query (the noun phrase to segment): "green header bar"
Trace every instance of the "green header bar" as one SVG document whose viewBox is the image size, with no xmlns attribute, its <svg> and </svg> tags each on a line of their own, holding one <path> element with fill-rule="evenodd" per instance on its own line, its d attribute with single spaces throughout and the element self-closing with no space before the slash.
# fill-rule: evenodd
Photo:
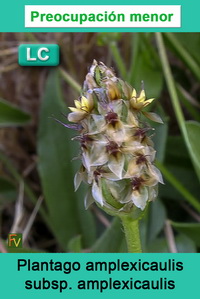
<svg viewBox="0 0 200 299">
<path fill-rule="evenodd" d="M 144 5 L 144 7 L 148 5 L 181 5 L 181 27 L 175 28 L 148 28 L 148 24 L 145 28 L 136 27 L 138 28 L 123 27 L 113 28 L 95 28 L 95 26 L 91 28 L 86 28 L 82 26 L 74 28 L 72 27 L 60 28 L 39 28 L 25 28 L 25 5 L 55 5 L 57 6 L 62 5 L 66 5 L 66 1 L 62 0 L 55 1 L 51 0 L 36 1 L 30 0 L 31 1 L 24 0 L 20 1 L 10 0 L 1 4 L 0 17 L 0 24 L 1 32 L 81 32 L 115 32 L 113 31 L 122 32 L 153 32 L 157 31 L 166 32 L 199 32 L 200 30 L 199 14 L 200 8 L 200 2 L 194 1 L 178 0 L 155 0 L 150 2 L 149 0 L 143 1 L 136 1 L 126 0 L 125 2 L 119 1 L 104 1 L 95 2 L 90 0 L 88 1 L 82 1 L 78 0 L 75 4 L 74 1 L 68 1 L 67 5 L 77 5 L 77 13 L 79 13 L 79 6 L 82 5 L 111 5 L 111 9 L 110 13 L 114 12 L 118 5 Z M 46 13 L 48 14 L 48 10 Z"/>
</svg>

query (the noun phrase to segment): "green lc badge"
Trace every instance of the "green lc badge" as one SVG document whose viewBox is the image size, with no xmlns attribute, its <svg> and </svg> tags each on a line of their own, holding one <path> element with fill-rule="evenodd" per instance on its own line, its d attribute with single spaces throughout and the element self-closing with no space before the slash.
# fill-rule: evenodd
<svg viewBox="0 0 200 299">
<path fill-rule="evenodd" d="M 60 58 L 59 47 L 57 44 L 21 44 L 18 48 L 18 61 L 19 65 L 24 66 L 57 66 L 59 63 Z"/>
</svg>

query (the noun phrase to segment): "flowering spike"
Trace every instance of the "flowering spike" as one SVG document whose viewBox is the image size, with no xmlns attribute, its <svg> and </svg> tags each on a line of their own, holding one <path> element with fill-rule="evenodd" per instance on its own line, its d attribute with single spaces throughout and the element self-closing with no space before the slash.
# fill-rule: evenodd
<svg viewBox="0 0 200 299">
<path fill-rule="evenodd" d="M 113 70 L 104 65 L 102 62 L 98 63 L 94 60 L 84 83 L 83 90 L 83 94 L 80 99 L 74 101 L 75 107 L 68 107 L 72 111 L 68 116 L 69 121 L 74 122 L 82 128 L 79 135 L 75 139 L 80 142 L 82 164 L 81 169 L 76 175 L 74 182 L 77 190 L 82 181 L 86 182 L 89 186 L 89 191 L 85 198 L 86 209 L 93 201 L 109 214 L 121 216 L 128 215 L 134 219 L 137 219 L 145 208 L 148 202 L 156 198 L 157 194 L 157 183 L 163 183 L 161 172 L 153 165 L 155 157 L 155 152 L 151 138 L 148 133 L 152 128 L 145 123 L 143 125 L 140 119 L 141 112 L 148 118 L 157 122 L 161 122 L 160 117 L 153 113 L 143 111 L 144 108 L 151 103 L 154 99 L 146 99 L 146 95 L 143 87 L 139 94 L 128 84 L 115 76 Z"/>
</svg>

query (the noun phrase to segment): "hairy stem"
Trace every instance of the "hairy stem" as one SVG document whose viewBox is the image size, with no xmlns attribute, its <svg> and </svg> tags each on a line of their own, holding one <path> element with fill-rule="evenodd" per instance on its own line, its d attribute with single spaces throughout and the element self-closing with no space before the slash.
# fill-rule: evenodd
<svg viewBox="0 0 200 299">
<path fill-rule="evenodd" d="M 132 219 L 128 216 L 122 216 L 124 217 L 120 217 L 124 228 L 124 231 L 126 239 L 128 251 L 130 253 L 140 253 L 142 252 L 141 247 L 140 237 L 139 228 L 139 224 L 138 220 L 134 220 Z"/>
</svg>

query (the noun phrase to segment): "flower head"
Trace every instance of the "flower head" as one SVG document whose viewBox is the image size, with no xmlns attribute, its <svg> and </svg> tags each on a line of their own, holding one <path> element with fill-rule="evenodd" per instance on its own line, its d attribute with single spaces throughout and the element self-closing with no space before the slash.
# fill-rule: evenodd
<svg viewBox="0 0 200 299">
<path fill-rule="evenodd" d="M 91 98 L 87 98 L 84 96 L 83 96 L 79 99 L 81 100 L 76 100 L 74 101 L 75 105 L 75 107 L 69 107 L 69 109 L 73 112 L 68 115 L 68 120 L 76 123 L 81 121 L 82 120 L 92 111 L 93 107 L 93 102 Z"/>
<path fill-rule="evenodd" d="M 142 110 L 155 99 L 146 99 L 145 92 L 143 89 L 137 96 L 136 90 L 122 80 L 116 77 L 112 69 L 108 68 L 102 63 L 98 63 L 94 60 L 83 86 L 83 95 L 79 100 L 75 100 L 75 107 L 68 107 L 72 111 L 68 116 L 69 121 L 79 124 L 82 129 L 80 135 L 74 138 L 80 142 L 82 166 L 75 176 L 75 189 L 77 190 L 82 181 L 89 185 L 89 190 L 85 198 L 85 205 L 87 207 L 94 202 L 111 215 L 132 215 L 133 218 L 138 216 L 142 210 L 144 210 L 148 202 L 156 198 L 157 194 L 157 183 L 163 183 L 160 171 L 154 166 L 155 152 L 151 138 L 148 133 L 152 129 L 140 121 L 140 111 L 148 117 L 158 122 L 159 117 Z"/>
<path fill-rule="evenodd" d="M 146 99 L 145 91 L 143 90 L 142 89 L 140 93 L 138 96 L 135 89 L 133 89 L 130 101 L 131 107 L 136 110 L 141 110 L 145 107 L 152 103 L 154 100 L 154 98 L 150 99 Z"/>
</svg>

